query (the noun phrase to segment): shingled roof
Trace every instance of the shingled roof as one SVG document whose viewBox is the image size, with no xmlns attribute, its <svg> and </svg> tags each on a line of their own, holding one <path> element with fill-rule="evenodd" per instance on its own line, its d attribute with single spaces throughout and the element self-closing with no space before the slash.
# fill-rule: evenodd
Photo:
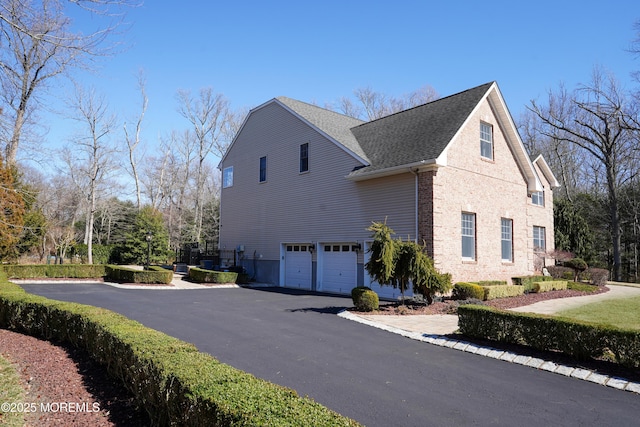
<svg viewBox="0 0 640 427">
<path fill-rule="evenodd" d="M 310 104 L 285 97 L 278 97 L 252 110 L 257 110 L 273 103 L 277 103 L 307 123 L 361 163 L 361 166 L 354 168 L 348 175 L 349 179 L 359 180 L 396 173 L 402 170 L 430 165 L 443 166 L 441 155 L 485 96 L 497 108 L 496 113 L 498 120 L 504 128 L 508 142 L 521 169 L 527 180 L 529 191 L 540 191 L 542 188 L 533 166 L 495 82 L 490 82 L 444 98 L 375 120 L 367 122 Z"/>
<path fill-rule="evenodd" d="M 370 161 L 350 129 L 357 126 L 361 125 L 364 121 L 310 104 L 286 97 L 279 97 L 275 99 L 305 120 L 313 126 L 319 131 L 323 133 L 339 144 L 345 149 L 358 157 L 366 163 L 370 163 Z"/>
<path fill-rule="evenodd" d="M 352 176 L 364 174 L 384 169 L 437 159 L 441 154 L 485 95 L 493 83 L 488 83 L 478 87 L 372 121 L 350 129 L 370 161 L 370 165 L 353 172 Z"/>
</svg>

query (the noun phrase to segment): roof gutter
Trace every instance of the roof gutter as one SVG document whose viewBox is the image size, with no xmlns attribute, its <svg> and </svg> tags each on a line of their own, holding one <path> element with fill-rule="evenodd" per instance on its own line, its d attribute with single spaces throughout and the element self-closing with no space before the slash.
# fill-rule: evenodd
<svg viewBox="0 0 640 427">
<path fill-rule="evenodd" d="M 422 160 L 418 162 L 396 166 L 368 172 L 358 173 L 355 171 L 346 176 L 347 179 L 354 181 L 361 181 L 376 178 L 400 174 L 408 171 L 413 173 L 436 169 L 445 165 L 438 161 L 438 159 L 431 159 L 429 160 Z"/>
</svg>

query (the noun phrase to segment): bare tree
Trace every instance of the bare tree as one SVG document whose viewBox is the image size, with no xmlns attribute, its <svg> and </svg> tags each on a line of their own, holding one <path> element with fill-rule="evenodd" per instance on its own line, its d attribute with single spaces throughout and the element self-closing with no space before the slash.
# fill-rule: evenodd
<svg viewBox="0 0 640 427">
<path fill-rule="evenodd" d="M 533 102 L 530 109 L 541 119 L 542 125 L 540 133 L 565 144 L 575 145 L 586 151 L 594 161 L 593 166 L 600 166 L 598 171 L 604 174 L 609 213 L 611 239 L 613 252 L 613 278 L 620 281 L 621 267 L 621 258 L 620 249 L 621 237 L 619 203 L 619 191 L 624 184 L 635 177 L 638 173 L 637 164 L 638 152 L 636 144 L 638 129 L 631 126 L 638 116 L 636 107 L 612 75 L 595 68 L 591 84 L 582 86 L 571 95 L 567 103 L 561 106 L 554 103 L 554 97 L 551 93 L 548 105 L 540 106 Z"/>
<path fill-rule="evenodd" d="M 327 108 L 337 111 L 348 116 L 364 120 L 373 120 L 410 108 L 436 100 L 439 96 L 433 87 L 426 85 L 408 94 L 403 95 L 399 97 L 390 96 L 376 91 L 369 87 L 361 88 L 356 89 L 353 93 L 355 99 L 344 97 L 340 98 L 337 102 L 327 105 Z"/>
<path fill-rule="evenodd" d="M 127 129 L 127 124 L 125 123 L 123 127 L 126 141 L 128 147 L 130 171 L 135 183 L 136 193 L 137 209 L 141 210 L 141 188 L 137 165 L 138 159 L 136 154 L 136 150 L 140 143 L 140 134 L 145 113 L 147 109 L 148 103 L 145 87 L 145 78 L 141 71 L 138 75 L 138 86 L 141 96 L 141 110 L 136 122 L 134 134 L 130 135 Z"/>
<path fill-rule="evenodd" d="M 214 93 L 211 88 L 205 88 L 200 90 L 198 98 L 194 99 L 188 91 L 178 91 L 179 113 L 187 119 L 192 126 L 197 151 L 195 177 L 195 188 L 196 192 L 195 207 L 195 215 L 193 227 L 193 241 L 201 241 L 203 223 L 204 193 L 206 174 L 205 162 L 211 153 L 221 158 L 226 150 L 228 143 L 224 131 L 229 109 L 229 103 L 223 95 Z"/>
<path fill-rule="evenodd" d="M 113 155 L 117 150 L 117 146 L 110 144 L 109 139 L 114 129 L 116 117 L 110 114 L 104 98 L 99 96 L 92 90 L 88 92 L 78 86 L 72 104 L 78 114 L 73 119 L 80 123 L 83 129 L 74 142 L 74 151 L 66 149 L 66 161 L 70 171 L 75 173 L 77 185 L 85 190 L 87 203 L 86 216 L 86 224 L 84 241 L 88 247 L 88 263 L 93 263 L 92 249 L 93 243 L 93 231 L 99 193 L 107 183 L 107 180 L 116 167 Z"/>
<path fill-rule="evenodd" d="M 5 161 L 10 165 L 15 164 L 18 150 L 23 134 L 23 129 L 38 106 L 39 96 L 46 91 L 48 83 L 69 70 L 83 65 L 83 59 L 88 56 L 106 54 L 106 48 L 100 48 L 106 38 L 115 30 L 116 26 L 113 21 L 116 15 L 107 13 L 115 7 L 128 4 L 128 0 L 68 0 L 86 8 L 91 5 L 91 11 L 109 16 L 110 21 L 108 25 L 90 34 L 71 31 L 71 22 L 64 14 L 64 0 L 5 0 L 0 3 L 0 83 L 2 90 L 1 102 L 10 118 L 5 120 L 5 126 L 9 127 L 5 132 L 4 151 Z"/>
</svg>

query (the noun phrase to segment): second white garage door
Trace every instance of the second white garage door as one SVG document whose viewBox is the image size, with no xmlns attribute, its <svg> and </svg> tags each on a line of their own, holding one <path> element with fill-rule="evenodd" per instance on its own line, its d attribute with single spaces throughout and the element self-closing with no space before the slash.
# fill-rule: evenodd
<svg viewBox="0 0 640 427">
<path fill-rule="evenodd" d="M 285 275 L 284 286 L 288 287 L 312 290 L 312 274 L 311 270 L 312 260 L 311 252 L 309 250 L 309 246 L 305 244 L 287 244 L 285 247 Z"/>
<path fill-rule="evenodd" d="M 321 275 L 321 286 L 319 290 L 326 292 L 333 292 L 343 294 L 350 294 L 351 290 L 357 285 L 357 253 L 351 244 L 335 244 L 324 244 L 320 246 L 322 260 Z"/>
</svg>

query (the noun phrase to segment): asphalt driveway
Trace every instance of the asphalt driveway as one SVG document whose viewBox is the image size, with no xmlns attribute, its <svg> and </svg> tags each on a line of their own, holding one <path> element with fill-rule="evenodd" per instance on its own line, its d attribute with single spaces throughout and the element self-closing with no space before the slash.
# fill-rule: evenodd
<svg viewBox="0 0 640 427">
<path fill-rule="evenodd" d="M 262 378 L 292 388 L 342 414 L 369 426 L 432 426 L 493 425 L 539 426 L 544 425 L 603 425 L 635 426 L 640 418 L 640 396 L 572 378 L 416 341 L 337 317 L 336 312 L 351 305 L 351 299 L 275 288 L 255 289 L 140 290 L 119 289 L 102 284 L 56 284 L 52 285 L 22 285 L 27 291 L 51 298 L 100 306 L 121 313 L 150 327 L 195 344 L 198 348 L 224 362 Z"/>
</svg>

